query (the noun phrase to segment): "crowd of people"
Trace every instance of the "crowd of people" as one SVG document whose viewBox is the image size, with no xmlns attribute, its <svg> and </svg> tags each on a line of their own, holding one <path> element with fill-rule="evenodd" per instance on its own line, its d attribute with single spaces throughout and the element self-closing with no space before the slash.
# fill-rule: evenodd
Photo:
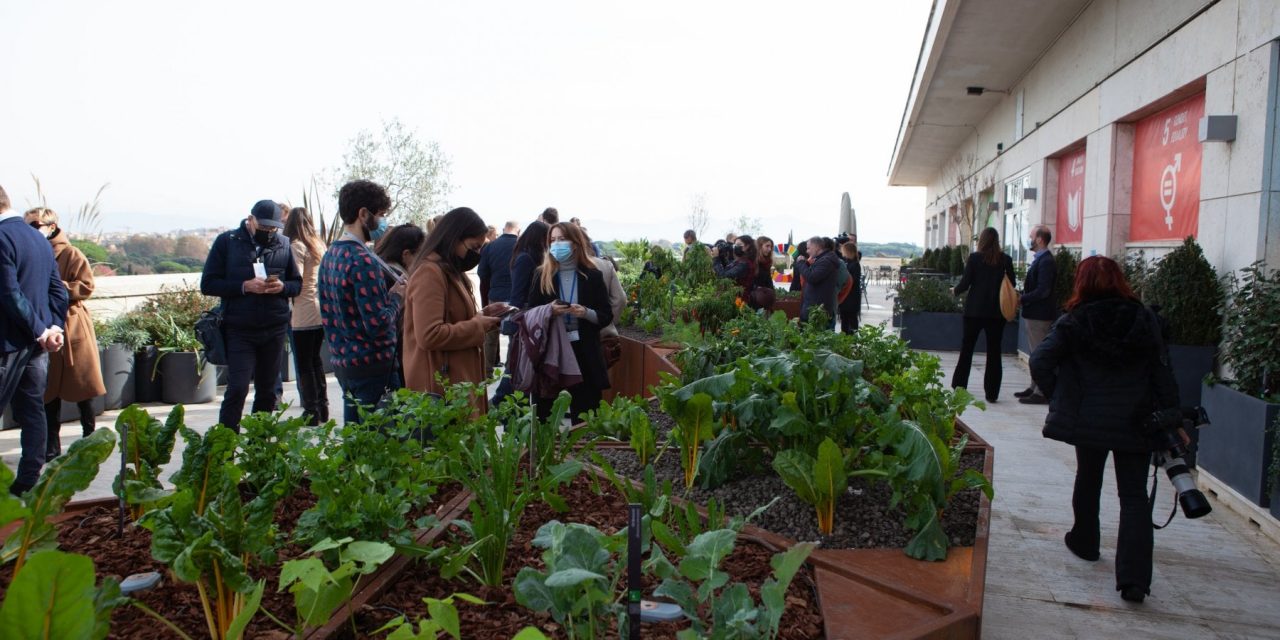
<svg viewBox="0 0 1280 640">
<path fill-rule="evenodd" d="M 282 397 L 281 366 L 286 342 L 292 343 L 302 410 L 313 425 L 330 420 L 322 343 L 326 345 L 343 398 L 343 420 L 359 423 L 362 408 L 376 407 L 386 394 L 404 388 L 441 395 L 446 383 L 484 383 L 505 364 L 494 402 L 517 389 L 531 397 L 543 419 L 549 417 L 555 395 L 567 389 L 573 416 L 598 407 L 619 351 L 616 323 L 627 301 L 615 269 L 576 217 L 564 223 L 552 207 L 526 226 L 508 220 L 500 232 L 467 207 L 433 218 L 424 230 L 414 224 L 388 225 L 392 202 L 383 185 L 358 179 L 341 187 L 337 200 L 342 234 L 327 247 L 307 210 L 259 200 L 239 226 L 216 237 L 201 278 L 201 292 L 218 298 L 229 373 L 218 420 L 237 430 L 251 383 L 255 392 L 252 411 L 275 411 Z M 1099 558 L 1098 506 L 1105 460 L 1114 456 L 1121 512 L 1116 568 L 1117 588 L 1127 600 L 1142 601 L 1150 588 L 1153 539 L 1144 485 L 1151 448 L 1132 425 L 1152 410 L 1178 406 L 1160 318 L 1137 300 L 1116 261 L 1096 255 L 1081 262 L 1061 319 L 1049 228 L 1036 225 L 1028 239 L 1033 252 L 1020 301 L 1031 349 L 1032 385 L 1016 394 L 1024 404 L 1049 404 L 1044 436 L 1074 445 L 1078 464 L 1073 501 L 1075 522 L 1064 543 L 1079 558 Z M 91 400 L 104 393 L 93 322 L 83 303 L 95 290 L 89 261 L 61 229 L 57 213 L 43 206 L 14 213 L 6 193 L 0 190 L 0 404 L 11 406 L 21 432 L 22 453 L 11 492 L 17 496 L 32 488 L 45 461 L 62 454 L 58 434 L 63 401 L 76 405 L 85 436 L 95 429 Z M 978 335 L 986 334 L 985 398 L 997 403 L 1002 379 L 1000 347 L 1007 320 L 1001 307 L 1002 287 L 1016 284 L 1012 258 L 1002 250 L 995 228 L 983 230 L 953 293 L 965 296 L 962 347 L 951 385 L 966 388 Z M 820 309 L 827 328 L 857 331 L 862 271 L 856 237 L 814 237 L 796 246 L 792 289 L 801 291 L 801 322 Z M 684 258 L 706 251 L 715 275 L 734 281 L 745 304 L 767 310 L 775 304 L 774 243 L 770 238 L 731 235 L 713 245 L 701 244 L 691 229 L 684 234 Z M 507 354 L 499 353 L 499 330 L 510 337 Z M 474 410 L 485 411 L 490 400 L 480 392 Z M 478 291 L 467 273 L 478 270 Z"/>
</svg>

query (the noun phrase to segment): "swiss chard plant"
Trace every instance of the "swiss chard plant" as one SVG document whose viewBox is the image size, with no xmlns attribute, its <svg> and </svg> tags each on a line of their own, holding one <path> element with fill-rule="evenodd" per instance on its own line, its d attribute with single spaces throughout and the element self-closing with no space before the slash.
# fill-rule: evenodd
<svg viewBox="0 0 1280 640">
<path fill-rule="evenodd" d="M 293 626 L 274 620 L 285 629 L 302 638 L 307 629 L 319 627 L 328 621 L 338 609 L 349 602 L 360 579 L 373 572 L 395 554 L 392 546 L 382 542 L 358 541 L 346 538 L 339 540 L 325 539 L 305 552 L 308 557 L 287 561 L 282 565 L 279 578 L 279 591 L 287 589 L 294 595 L 297 623 Z M 337 555 L 335 568 L 330 570 L 322 557 L 326 552 Z"/>
<path fill-rule="evenodd" d="M 801 450 L 786 450 L 775 456 L 772 465 L 779 476 L 801 499 L 815 508 L 819 532 L 829 535 L 833 532 L 835 504 L 847 487 L 848 476 L 855 473 L 864 475 L 885 474 L 884 470 L 874 469 L 849 470 L 846 466 L 844 453 L 829 437 L 819 445 L 816 458 Z"/>
<path fill-rule="evenodd" d="M 9 489 L 13 481 L 12 472 L 4 465 L 0 465 L 0 488 L 4 497 L 0 502 L 0 527 L 16 520 L 22 521 L 19 528 L 8 537 L 0 551 L 0 564 L 15 562 L 14 575 L 21 571 L 28 557 L 36 551 L 57 548 L 57 529 L 50 519 L 60 513 L 74 494 L 87 488 L 97 475 L 101 464 L 110 457 L 116 442 L 115 431 L 101 428 L 88 436 L 72 443 L 64 455 L 54 459 L 45 466 L 36 484 L 19 498 L 9 496 Z"/>
<path fill-rule="evenodd" d="M 244 482 L 256 495 L 275 487 L 287 494 L 300 486 L 304 474 L 303 463 L 307 449 L 313 445 L 312 440 L 322 433 L 324 429 L 308 427 L 306 417 L 284 418 L 283 410 L 273 413 L 260 412 L 245 416 L 240 425 L 243 437 L 239 439 L 239 450 L 236 456 L 238 465 L 245 471 Z"/>
<path fill-rule="evenodd" d="M 7 638 L 84 638 L 101 639 L 108 635 L 112 610 L 128 600 L 121 596 L 118 583 L 109 578 L 100 586 L 95 586 L 95 570 L 93 561 L 87 556 L 46 549 L 32 555 L 8 586 L 0 610 L 0 628 Z"/>
<path fill-rule="evenodd" d="M 680 606 L 690 623 L 690 628 L 680 631 L 676 636 L 682 640 L 772 639 L 776 637 L 786 604 L 785 593 L 815 546 L 811 543 L 801 543 L 771 558 L 773 572 L 760 589 L 760 602 L 754 601 L 746 584 L 729 582 L 730 577 L 719 565 L 733 553 L 738 533 L 730 528 L 702 533 L 687 545 L 685 555 L 675 565 L 659 550 L 655 550 L 645 566 L 664 582 L 654 592 L 655 596 L 668 598 Z"/>
<path fill-rule="evenodd" d="M 588 431 L 599 436 L 628 442 L 636 453 L 642 465 L 648 464 L 656 450 L 656 434 L 647 412 L 648 402 L 640 398 L 632 398 L 620 395 L 611 402 L 602 403 L 599 408 L 581 415 Z"/>
<path fill-rule="evenodd" d="M 990 482 L 977 470 L 960 470 L 960 458 L 968 437 L 955 438 L 955 418 L 974 402 L 973 397 L 964 389 L 947 390 L 940 388 L 940 372 L 937 357 L 919 353 L 917 366 L 897 376 L 886 377 L 892 389 L 892 407 L 882 415 L 880 444 L 893 453 L 888 479 L 893 492 L 891 505 L 902 504 L 907 513 L 907 526 L 917 532 L 904 550 L 911 557 L 927 560 L 941 560 L 946 558 L 948 541 L 941 524 L 944 510 L 956 493 L 967 488 L 979 488 L 990 498 L 994 494 Z"/>
<path fill-rule="evenodd" d="M 147 509 L 167 499 L 171 492 L 164 487 L 159 478 L 162 467 L 170 461 L 178 432 L 184 425 L 185 412 L 182 405 L 175 405 L 164 423 L 152 417 L 145 409 L 135 404 L 123 410 L 117 418 L 117 431 L 124 434 L 122 444 L 126 465 L 113 484 L 113 489 L 117 496 L 122 496 L 130 507 L 131 517 L 136 521 Z"/>
<path fill-rule="evenodd" d="M 546 550 L 543 554 L 545 568 L 540 570 L 524 566 L 517 575 L 513 589 L 517 602 L 535 611 L 550 613 L 554 620 L 564 626 L 569 638 L 589 640 L 607 636 L 607 619 L 622 612 L 616 590 L 626 564 L 615 560 L 626 547 L 625 533 L 608 536 L 593 527 L 581 524 L 564 524 L 554 520 L 541 526 L 532 544 Z"/>
<path fill-rule="evenodd" d="M 664 410 L 674 418 L 676 423 L 671 432 L 671 438 L 679 447 L 686 488 L 692 488 L 698 469 L 699 458 L 703 445 L 714 437 L 714 428 L 716 424 L 710 395 L 699 392 L 683 396 L 673 393 L 668 389 L 660 389 L 659 394 Z"/>
<path fill-rule="evenodd" d="M 187 442 L 182 469 L 174 477 L 176 491 L 166 506 L 146 512 L 139 524 L 152 532 L 152 556 L 166 565 L 178 580 L 196 585 L 210 637 L 216 640 L 239 638 L 260 604 L 266 581 L 252 579 L 251 569 L 259 564 L 274 564 L 276 539 L 273 522 L 274 492 L 265 492 L 246 504 L 240 495 L 241 470 L 231 462 L 239 436 L 227 427 L 217 425 L 203 436 L 185 427 L 182 434 Z"/>
</svg>

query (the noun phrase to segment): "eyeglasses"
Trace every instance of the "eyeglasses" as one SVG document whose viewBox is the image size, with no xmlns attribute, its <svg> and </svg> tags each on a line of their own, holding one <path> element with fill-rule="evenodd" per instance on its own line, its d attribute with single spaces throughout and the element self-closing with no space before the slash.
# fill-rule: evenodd
<svg viewBox="0 0 1280 640">
<path fill-rule="evenodd" d="M 41 223 L 37 221 L 34 221 L 29 223 L 31 227 L 37 230 L 43 227 L 49 226 L 53 223 Z"/>
</svg>

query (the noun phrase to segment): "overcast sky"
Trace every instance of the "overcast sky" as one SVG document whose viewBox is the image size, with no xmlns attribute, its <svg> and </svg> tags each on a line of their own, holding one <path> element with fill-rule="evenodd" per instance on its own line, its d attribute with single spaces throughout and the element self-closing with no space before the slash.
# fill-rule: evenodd
<svg viewBox="0 0 1280 640">
<path fill-rule="evenodd" d="M 737 215 L 759 217 L 775 240 L 835 231 L 841 191 L 851 192 L 862 241 L 922 241 L 923 189 L 887 187 L 885 175 L 929 10 L 929 0 L 798 3 L 698 2 L 218 2 L 82 2 L 1 2 L 0 181 L 19 208 L 34 202 L 33 172 L 42 182 L 50 204 L 67 218 L 105 182 L 103 229 L 154 230 L 232 224 L 262 198 L 299 202 L 310 175 L 337 165 L 351 136 L 395 116 L 441 146 L 452 161 L 452 206 L 470 206 L 492 223 L 531 219 L 547 205 L 580 217 L 595 238 L 676 238 L 686 225 L 692 195 L 703 192 L 712 217 L 709 234 L 723 234 Z"/>
</svg>

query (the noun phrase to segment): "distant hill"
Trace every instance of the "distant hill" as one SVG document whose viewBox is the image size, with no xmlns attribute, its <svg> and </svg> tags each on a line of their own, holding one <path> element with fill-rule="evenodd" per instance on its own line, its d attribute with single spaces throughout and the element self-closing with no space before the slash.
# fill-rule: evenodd
<svg viewBox="0 0 1280 640">
<path fill-rule="evenodd" d="M 859 249 L 864 256 L 879 256 L 909 258 L 915 256 L 923 255 L 923 247 L 910 243 L 903 243 L 899 242 L 879 244 L 881 243 L 860 242 Z"/>
</svg>

